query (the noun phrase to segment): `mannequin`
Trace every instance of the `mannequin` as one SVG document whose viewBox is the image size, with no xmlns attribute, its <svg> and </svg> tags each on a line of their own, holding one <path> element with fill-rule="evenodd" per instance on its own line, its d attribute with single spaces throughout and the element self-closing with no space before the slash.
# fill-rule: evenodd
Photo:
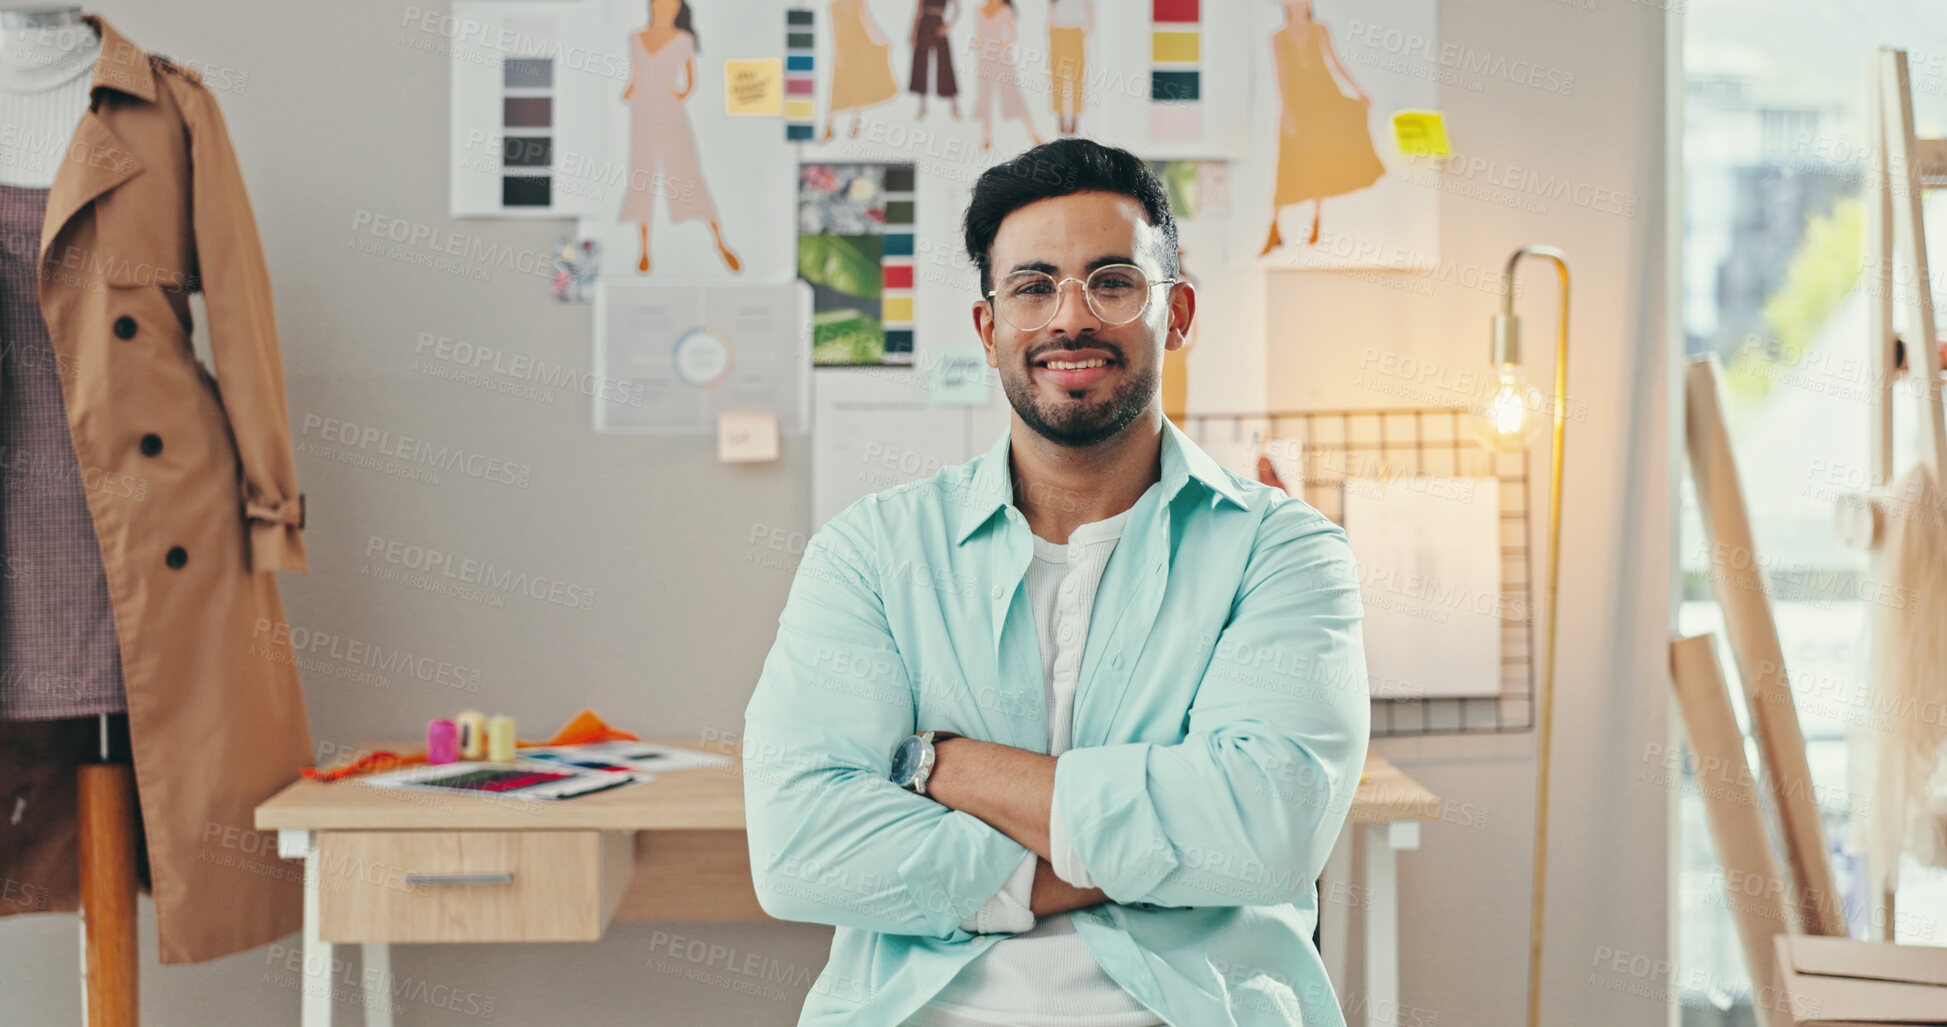
<svg viewBox="0 0 1947 1027">
<path fill-rule="evenodd" d="M 47 197 L 76 126 L 88 109 L 90 78 L 102 42 L 77 6 L 0 10 L 0 120 L 11 132 L 0 143 L 0 232 L 7 236 L 0 257 L 0 315 L 8 329 L 0 376 L 0 541 L 9 562 L 32 569 L 0 581 L 0 717 L 17 720 L 96 719 L 97 757 L 76 768 L 83 918 L 82 979 L 90 1024 L 134 1023 L 137 988 L 135 901 L 140 863 L 134 774 L 128 755 L 126 704 L 107 583 L 68 429 L 56 358 L 39 310 L 36 256 Z"/>
<path fill-rule="evenodd" d="M 287 624 L 274 572 L 306 570 L 303 497 L 297 487 L 269 277 L 240 168 L 218 102 L 197 71 L 145 51 L 100 16 L 70 6 L 0 12 L 0 444 L 0 816 L 0 915 L 82 912 L 86 1009 L 91 1026 L 135 1024 L 135 895 L 153 896 L 161 964 L 197 963 L 269 943 L 301 923 L 301 882 L 265 860 L 276 838 L 254 828 L 253 809 L 310 764 L 312 743 L 293 654 L 279 636 L 252 639 L 261 626 Z M 207 324 L 208 362 L 191 345 L 197 319 Z"/>
<path fill-rule="evenodd" d="M 52 187 L 65 146 L 89 104 L 89 76 L 100 50 L 100 38 L 82 18 L 79 6 L 0 10 L 0 124 L 10 127 L 12 137 L 0 138 L 0 184 L 41 188 Z"/>
</svg>

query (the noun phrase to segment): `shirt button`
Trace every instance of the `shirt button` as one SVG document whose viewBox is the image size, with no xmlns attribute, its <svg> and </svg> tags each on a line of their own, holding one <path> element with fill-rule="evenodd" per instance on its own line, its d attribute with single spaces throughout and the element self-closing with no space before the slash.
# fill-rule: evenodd
<svg viewBox="0 0 1947 1027">
<path fill-rule="evenodd" d="M 132 317 L 124 315 L 117 318 L 113 325 L 114 334 L 120 339 L 125 340 L 133 338 L 137 331 L 137 324 Z"/>
<path fill-rule="evenodd" d="M 163 444 L 161 437 L 154 433 L 144 434 L 140 441 L 140 450 L 144 456 L 157 456 L 162 450 Z"/>
<path fill-rule="evenodd" d="M 1060 632 L 1060 640 L 1064 642 L 1072 642 L 1074 637 L 1074 632 L 1072 627 L 1063 627 Z"/>
<path fill-rule="evenodd" d="M 186 564 L 188 557 L 187 550 L 180 546 L 175 546 L 168 550 L 165 559 L 166 565 L 173 569 L 179 569 Z"/>
<path fill-rule="evenodd" d="M 994 599 L 998 599 L 1002 598 L 1004 591 L 1001 586 L 996 585 L 992 589 L 991 594 Z"/>
</svg>

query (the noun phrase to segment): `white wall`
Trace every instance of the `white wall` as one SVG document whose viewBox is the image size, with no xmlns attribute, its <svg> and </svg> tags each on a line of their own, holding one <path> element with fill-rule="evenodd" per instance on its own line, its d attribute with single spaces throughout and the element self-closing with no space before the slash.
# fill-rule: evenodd
<svg viewBox="0 0 1947 1027">
<path fill-rule="evenodd" d="M 408 5 L 383 0 L 239 5 L 183 0 L 129 3 L 103 13 L 139 46 L 228 71 L 219 97 L 240 151 L 275 281 L 294 424 L 314 415 L 467 446 L 534 468 L 525 490 L 451 475 L 432 485 L 335 460 L 332 445 L 300 455 L 313 573 L 282 578 L 293 625 L 371 644 L 406 647 L 482 672 L 477 695 L 407 678 L 374 685 L 327 656 L 305 666 L 306 691 L 319 743 L 345 747 L 472 703 L 546 728 L 584 701 L 623 723 L 676 738 L 735 732 L 789 583 L 789 571 L 759 564 L 768 536 L 808 530 L 807 446 L 787 437 L 780 464 L 726 468 L 702 441 L 592 437 L 584 397 L 564 392 L 544 403 L 432 378 L 412 361 L 422 331 L 587 368 L 588 308 L 556 306 L 543 279 L 487 266 L 482 281 L 357 250 L 356 218 L 390 216 L 545 256 L 561 224 L 446 220 L 446 59 L 406 27 Z M 1451 193 L 1441 203 L 1442 251 L 1466 280 L 1491 276 L 1516 244 L 1542 240 L 1569 250 L 1578 273 L 1572 394 L 1588 398 L 1586 420 L 1571 424 L 1547 1023 L 1655 1023 L 1658 1005 L 1589 985 L 1595 951 L 1666 954 L 1666 791 L 1634 779 L 1646 744 L 1664 739 L 1669 442 L 1662 321 L 1663 14 L 1652 5 L 1452 2 L 1441 12 L 1441 34 L 1504 77 L 1457 70 L 1442 99 L 1457 148 L 1632 198 L 1634 218 L 1554 199 L 1538 214 Z M 601 946 L 402 947 L 393 960 L 407 995 L 398 1023 L 416 1025 L 498 1022 L 791 1023 L 830 937 L 817 926 L 619 925 Z M 1513 1024 L 1523 1011 L 1533 735 L 1384 742 L 1377 746 L 1446 798 L 1487 811 L 1483 826 L 1429 825 L 1422 851 L 1404 856 L 1403 999 L 1444 1024 Z M 1366 279 L 1283 273 L 1267 289 L 1271 403 L 1282 406 L 1395 406 L 1399 398 L 1358 384 L 1363 348 L 1474 367 L 1484 361 L 1491 293 L 1443 283 L 1430 296 Z M 188 968 L 157 967 L 145 901 L 144 1024 L 261 1025 L 295 1018 L 295 979 L 276 948 Z M 595 589 L 592 612 L 515 599 L 495 610 L 364 576 L 372 537 L 423 543 Z M 50 1026 L 80 1021 L 72 916 L 0 920 L 8 1022 Z M 1554 312 L 1545 272 L 1533 272 L 1522 302 L 1539 356 Z M 699 939 L 760 961 L 756 977 L 690 959 L 679 940 Z M 1569 96 L 1510 83 L 1517 60 L 1574 74 Z"/>
<path fill-rule="evenodd" d="M 1648 1024 L 1660 1022 L 1671 974 L 1617 972 L 1613 953 L 1672 959 L 1667 822 L 1673 798 L 1644 756 L 1665 741 L 1674 457 L 1665 320 L 1665 14 L 1652 4 L 1449 3 L 1441 11 L 1442 103 L 1456 154 L 1493 165 L 1451 175 L 1440 206 L 1442 268 L 1431 293 L 1414 277 L 1282 274 L 1269 289 L 1271 403 L 1280 408 L 1359 408 L 1448 405 L 1469 399 L 1452 385 L 1488 369 L 1490 318 L 1499 305 L 1494 283 L 1506 257 L 1521 244 L 1547 243 L 1567 251 L 1573 272 L 1568 434 L 1544 1004 L 1545 1024 Z M 1511 1024 L 1524 1022 L 1537 738 L 1522 735 L 1380 740 L 1373 746 L 1451 804 L 1449 820 L 1426 826 L 1420 851 L 1401 854 L 1401 1024 Z M 1525 263 L 1518 292 L 1531 383 L 1552 386 L 1557 284 L 1552 265 Z M 1533 552 L 1543 551 L 1547 501 L 1545 435 L 1533 458 Z M 1572 84 L 1561 92 L 1521 85 L 1521 61 L 1558 73 L 1541 81 Z"/>
</svg>

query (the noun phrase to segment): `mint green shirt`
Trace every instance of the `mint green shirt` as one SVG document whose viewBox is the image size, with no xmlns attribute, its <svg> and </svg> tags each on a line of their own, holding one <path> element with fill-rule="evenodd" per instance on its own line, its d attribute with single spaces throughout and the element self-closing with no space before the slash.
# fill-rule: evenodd
<svg viewBox="0 0 1947 1027">
<path fill-rule="evenodd" d="M 1189 1027 L 1345 1023 L 1311 937 L 1317 918 L 1316 879 L 1345 821 L 1367 751 L 1370 716 L 1356 569 L 1343 531 L 1305 502 L 1226 470 L 1166 420 L 1159 480 L 1139 498 L 1099 585 L 1074 700 L 1073 747 L 1056 761 L 1055 796 L 1080 864 L 1111 901 L 1067 913 L 1106 974 L 1169 1023 Z M 799 1024 L 897 1027 L 1002 936 L 967 932 L 960 924 L 1000 890 L 1028 850 L 981 820 L 890 783 L 892 751 L 912 731 L 931 728 L 1045 753 L 1048 737 L 1039 644 L 1023 583 L 1033 552 L 1029 524 L 1014 504 L 1008 432 L 982 457 L 852 503 L 809 539 L 747 711 L 743 753 L 747 827 L 755 889 L 762 908 L 777 919 L 836 925 L 829 961 L 809 992 Z"/>
</svg>

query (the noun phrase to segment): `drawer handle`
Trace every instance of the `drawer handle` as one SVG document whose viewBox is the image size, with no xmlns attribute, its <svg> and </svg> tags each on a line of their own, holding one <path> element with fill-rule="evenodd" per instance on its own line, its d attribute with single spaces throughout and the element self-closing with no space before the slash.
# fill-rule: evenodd
<svg viewBox="0 0 1947 1027">
<path fill-rule="evenodd" d="M 408 873 L 404 875 L 404 882 L 408 885 L 460 885 L 483 884 L 507 884 L 512 882 L 514 876 L 510 871 L 500 873 L 480 873 L 438 874 Z"/>
</svg>

